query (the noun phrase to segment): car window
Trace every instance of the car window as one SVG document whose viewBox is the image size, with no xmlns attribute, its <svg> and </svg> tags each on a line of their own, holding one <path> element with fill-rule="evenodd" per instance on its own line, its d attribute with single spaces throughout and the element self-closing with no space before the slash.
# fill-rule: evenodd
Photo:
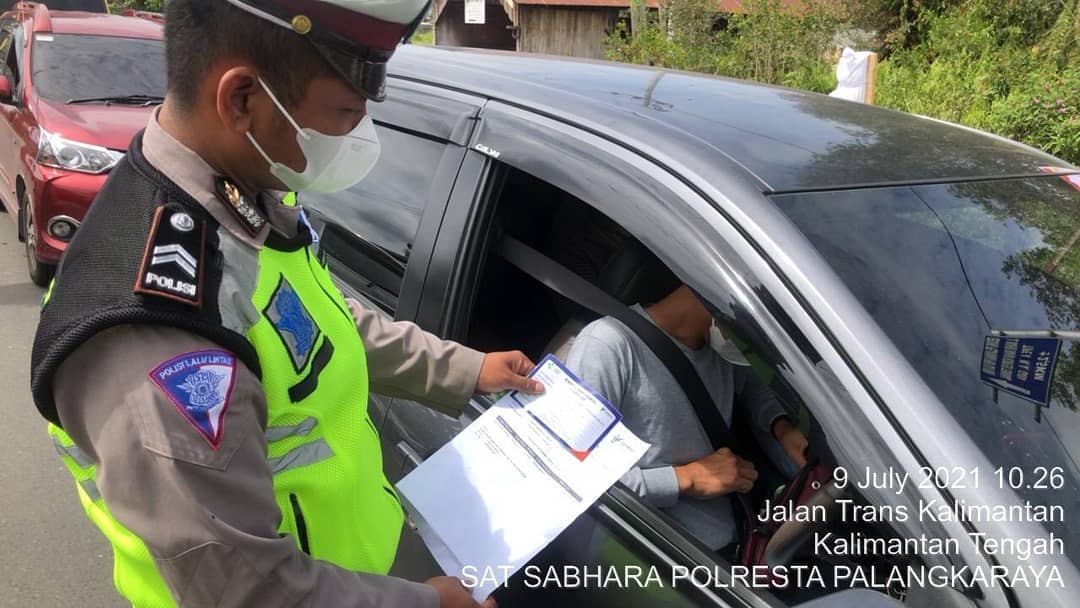
<svg viewBox="0 0 1080 608">
<path fill-rule="evenodd" d="M 21 80 L 21 76 L 18 64 L 18 51 L 16 42 L 16 33 L 19 27 L 16 22 L 6 21 L 0 24 L 0 56 L 3 60 L 2 72 L 8 77 L 12 87 L 13 93 L 17 88 Z"/>
<path fill-rule="evenodd" d="M 83 11 L 103 13 L 107 13 L 108 9 L 104 0 L 49 0 L 48 5 L 51 10 L 64 10 Z"/>
<path fill-rule="evenodd" d="M 749 365 L 737 367 L 720 361 L 708 346 L 680 348 L 703 381 L 715 406 L 724 411 L 734 443 L 725 445 L 741 458 L 752 461 L 759 476 L 742 507 L 731 508 L 726 497 L 704 501 L 681 495 L 657 510 L 653 488 L 666 468 L 707 457 L 714 449 L 693 427 L 700 421 L 688 400 L 672 395 L 680 390 L 656 353 L 620 322 L 605 318 L 550 288 L 562 282 L 553 271 L 540 278 L 505 256 L 496 242 L 491 244 L 476 293 L 514 293 L 515 306 L 507 307 L 504 299 L 480 297 L 475 305 L 467 343 L 482 350 L 522 349 L 536 361 L 549 352 L 561 357 L 568 367 L 607 397 L 621 411 L 623 423 L 652 445 L 638 467 L 623 478 L 627 500 L 640 500 L 642 508 L 663 519 L 672 533 L 667 536 L 722 555 L 741 539 L 737 532 L 741 508 L 755 510 L 798 471 L 769 431 L 777 415 L 787 415 L 809 439 L 812 453 L 829 467 L 837 461 L 833 451 L 839 443 L 843 454 L 889 453 L 872 433 L 850 438 L 853 428 L 870 429 L 842 389 L 830 380 L 829 397 L 822 397 L 821 358 L 787 320 L 783 334 L 765 330 L 763 316 L 781 313 L 747 305 L 758 297 L 753 292 L 728 290 L 720 297 L 692 296 L 721 322 Z M 573 195 L 526 174 L 514 170 L 505 180 L 491 233 L 520 242 L 605 291 L 647 318 L 653 318 L 645 307 L 683 289 L 684 282 L 636 239 L 633 232 Z M 918 534 L 908 529 L 837 527 L 830 532 L 863 534 L 886 539 Z M 866 494 L 843 496 L 864 503 L 911 504 L 910 498 Z M 692 289 L 709 283 L 742 284 L 751 277 L 728 283 L 713 275 L 685 277 Z M 585 553 L 577 559 L 603 561 L 612 557 Z M 801 598 L 780 593 L 778 599 L 790 605 Z M 876 569 L 883 565 L 868 559 L 863 566 Z M 890 592 L 900 598 L 906 590 L 899 586 Z M 811 563 L 796 560 L 784 565 L 805 566 Z M 819 413 L 829 423 L 830 431 L 818 420 Z M 843 435 L 836 431 L 836 420 L 842 421 Z"/>
<path fill-rule="evenodd" d="M 10 76 L 12 87 L 18 87 L 21 82 L 21 73 L 19 69 L 17 53 L 14 45 L 13 44 L 6 55 L 5 64 L 5 71 Z"/>
<path fill-rule="evenodd" d="M 420 221 L 428 202 L 436 172 L 446 147 L 444 143 L 383 126 L 376 126 L 382 149 L 378 162 L 366 177 L 350 189 L 334 194 L 303 194 L 302 201 L 304 206 L 317 212 L 327 221 L 340 227 L 389 253 L 403 263 L 407 262 Z"/>
<path fill-rule="evenodd" d="M 1027 179 L 779 196 L 773 199 L 806 235 L 988 459 L 998 470 L 985 471 L 986 483 L 1011 488 L 1034 506 L 1080 505 L 1080 350 L 1076 342 L 1080 311 L 1080 181 L 1076 176 L 1050 176 Z M 1080 562 L 1080 529 L 1054 517 L 1044 525 L 1064 542 L 1066 552 L 1074 563 Z"/>
<path fill-rule="evenodd" d="M 31 51 L 31 67 L 34 85 L 40 98 L 66 103 L 71 100 L 105 97 L 140 96 L 164 97 L 166 89 L 165 52 L 163 40 L 72 34 L 36 34 Z"/>
<path fill-rule="evenodd" d="M 14 28 L 18 27 L 16 23 L 9 20 L 2 20 L 0 23 L 0 57 L 6 57 L 12 45 Z"/>
</svg>

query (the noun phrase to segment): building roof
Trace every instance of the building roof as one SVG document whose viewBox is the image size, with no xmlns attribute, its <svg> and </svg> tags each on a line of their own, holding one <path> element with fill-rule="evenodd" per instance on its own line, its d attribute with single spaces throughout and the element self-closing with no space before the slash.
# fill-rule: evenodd
<svg viewBox="0 0 1080 608">
<path fill-rule="evenodd" d="M 807 92 L 691 73 L 618 63 L 480 50 L 406 45 L 396 53 L 389 66 L 391 75 L 447 87 L 534 110 L 605 134 L 609 138 L 675 159 L 685 167 L 712 180 L 725 180 L 736 172 L 756 180 L 764 191 L 778 192 L 1021 175 L 1041 175 L 1043 166 L 1070 167 L 1067 163 L 1029 147 L 993 135 L 923 117 Z"/>
<path fill-rule="evenodd" d="M 565 6 L 584 7 L 629 8 L 630 4 L 629 0 L 515 0 L 516 4 L 525 5 Z M 732 13 L 746 13 L 742 0 L 717 0 L 719 12 Z M 800 6 L 804 0 L 780 0 L 781 4 L 787 6 Z M 647 8 L 659 8 L 658 0 L 645 0 Z"/>
<path fill-rule="evenodd" d="M 525 5 L 565 6 L 582 7 L 621 8 L 629 8 L 630 5 L 628 0 L 515 0 L 516 4 Z M 658 0 L 645 0 L 647 8 L 658 8 L 659 5 Z"/>
</svg>

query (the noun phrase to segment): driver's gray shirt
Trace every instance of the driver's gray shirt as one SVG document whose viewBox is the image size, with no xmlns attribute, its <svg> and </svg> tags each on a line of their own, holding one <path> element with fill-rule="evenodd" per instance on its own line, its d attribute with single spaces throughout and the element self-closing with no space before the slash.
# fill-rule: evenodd
<svg viewBox="0 0 1080 608">
<path fill-rule="evenodd" d="M 692 406 L 678 383 L 661 361 L 637 335 L 616 319 L 604 317 L 588 325 L 578 334 L 567 356 L 566 366 L 604 396 L 622 413 L 624 425 L 652 446 L 634 467 L 620 480 L 647 502 L 664 510 L 709 548 L 718 549 L 734 541 L 736 532 L 730 497 L 726 496 L 705 500 L 680 496 L 674 467 L 700 459 L 714 450 Z M 771 390 L 756 378 L 750 368 L 731 365 L 707 345 L 695 351 L 676 341 L 692 362 L 725 421 L 730 425 L 736 393 L 751 411 L 756 434 L 772 442 L 771 426 L 786 412 Z M 652 321 L 647 312 L 638 304 L 631 309 Z"/>
</svg>

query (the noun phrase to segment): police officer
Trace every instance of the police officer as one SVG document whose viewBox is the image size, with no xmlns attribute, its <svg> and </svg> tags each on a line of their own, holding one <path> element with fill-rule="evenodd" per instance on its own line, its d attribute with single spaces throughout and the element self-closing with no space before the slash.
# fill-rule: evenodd
<svg viewBox="0 0 1080 608">
<path fill-rule="evenodd" d="M 394 558 L 404 513 L 383 473 L 378 437 L 367 411 L 368 390 L 421 401 L 454 416 L 474 391 L 543 390 L 524 375 L 533 365 L 521 352 L 483 354 L 437 338 L 408 323 L 392 323 L 340 295 L 319 257 L 302 210 L 279 196 L 282 191 L 335 192 L 357 183 L 377 160 L 379 146 L 365 103 L 383 100 L 386 62 L 428 10 L 427 0 L 170 0 L 166 14 L 168 97 L 110 175 L 69 249 L 44 305 L 32 358 L 32 392 L 88 515 L 113 545 L 116 588 L 134 606 L 475 606 L 459 580 L 443 576 L 421 584 L 385 576 Z"/>
</svg>

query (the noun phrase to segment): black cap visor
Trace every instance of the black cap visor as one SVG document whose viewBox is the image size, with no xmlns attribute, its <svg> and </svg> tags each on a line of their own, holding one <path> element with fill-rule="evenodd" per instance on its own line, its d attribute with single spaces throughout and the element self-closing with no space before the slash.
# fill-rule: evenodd
<svg viewBox="0 0 1080 608">
<path fill-rule="evenodd" d="M 355 52 L 343 52 L 332 47 L 314 42 L 314 46 L 323 57 L 334 69 L 348 83 L 370 101 L 379 102 L 385 100 L 385 88 L 387 72 L 387 62 L 392 52 L 380 53 L 370 53 L 368 58 L 358 57 Z"/>
</svg>

